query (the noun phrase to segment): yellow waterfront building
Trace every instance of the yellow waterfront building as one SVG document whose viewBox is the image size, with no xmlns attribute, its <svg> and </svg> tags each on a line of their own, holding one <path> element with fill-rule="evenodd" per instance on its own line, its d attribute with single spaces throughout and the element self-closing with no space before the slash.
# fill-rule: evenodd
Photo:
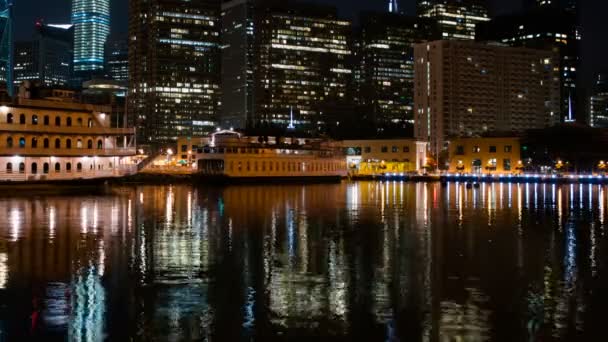
<svg viewBox="0 0 608 342">
<path fill-rule="evenodd" d="M 468 138 L 457 138 L 450 141 L 449 154 L 449 173 L 496 174 L 514 174 L 521 173 L 523 165 L 521 159 L 520 139 L 516 137 L 472 137 Z"/>
<path fill-rule="evenodd" d="M 409 173 L 420 172 L 426 165 L 426 157 L 427 143 L 411 139 L 375 139 L 371 140 L 343 140 L 342 145 L 345 150 L 350 175 L 367 176 L 371 176 L 382 175 L 390 173 Z"/>
</svg>

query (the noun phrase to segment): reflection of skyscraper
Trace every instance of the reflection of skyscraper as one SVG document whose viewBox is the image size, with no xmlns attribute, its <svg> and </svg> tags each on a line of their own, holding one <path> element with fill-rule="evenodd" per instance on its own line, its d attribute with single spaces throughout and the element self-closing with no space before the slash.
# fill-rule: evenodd
<svg viewBox="0 0 608 342">
<path fill-rule="evenodd" d="M 104 68 L 104 46 L 110 31 L 110 0 L 73 0 L 72 5 L 72 12 L 71 16 L 74 27 L 74 73 L 85 76 L 102 72 Z"/>
</svg>

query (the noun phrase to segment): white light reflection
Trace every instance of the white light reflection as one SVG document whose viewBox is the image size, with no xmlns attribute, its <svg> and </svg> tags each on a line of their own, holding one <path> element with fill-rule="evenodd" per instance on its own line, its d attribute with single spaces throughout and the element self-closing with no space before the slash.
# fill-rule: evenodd
<svg viewBox="0 0 608 342">
<path fill-rule="evenodd" d="M 11 226 L 10 237 L 12 242 L 15 242 L 20 238 L 22 226 L 22 218 L 20 212 L 18 208 L 12 208 L 10 212 L 10 222 Z"/>
<path fill-rule="evenodd" d="M 1 253 L 0 254 L 0 289 L 5 289 L 8 282 L 9 274 L 9 269 L 7 264 L 8 260 L 8 254 L 3 252 Z"/>
<path fill-rule="evenodd" d="M 50 243 L 54 243 L 53 242 L 56 232 L 56 209 L 54 206 L 50 206 L 52 207 L 49 207 L 49 216 L 48 214 L 49 220 L 48 225 L 49 231 L 49 235 Z"/>
<path fill-rule="evenodd" d="M 86 206 L 87 205 L 82 204 L 84 205 L 81 208 L 81 214 L 80 212 L 81 218 L 81 233 L 83 234 L 87 234 L 88 232 L 88 222 L 87 218 L 88 216 L 88 210 Z"/>
</svg>

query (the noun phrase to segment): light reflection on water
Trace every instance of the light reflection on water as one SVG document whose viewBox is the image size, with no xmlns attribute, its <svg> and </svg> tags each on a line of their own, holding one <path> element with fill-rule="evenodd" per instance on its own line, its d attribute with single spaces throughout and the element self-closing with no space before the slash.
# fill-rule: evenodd
<svg viewBox="0 0 608 342">
<path fill-rule="evenodd" d="M 602 330 L 602 318 L 608 301 L 602 290 L 606 288 L 606 189 L 601 186 L 584 186 L 529 184 L 484 184 L 478 189 L 466 189 L 465 184 L 360 183 L 334 185 L 284 186 L 248 186 L 208 188 L 179 185 L 117 189 L 109 196 L 0 198 L 0 254 L 0 330 L 11 340 L 31 339 L 89 341 L 112 340 L 286 340 L 297 336 L 338 339 L 449 341 L 520 340 L 567 340 L 591 337 Z"/>
</svg>

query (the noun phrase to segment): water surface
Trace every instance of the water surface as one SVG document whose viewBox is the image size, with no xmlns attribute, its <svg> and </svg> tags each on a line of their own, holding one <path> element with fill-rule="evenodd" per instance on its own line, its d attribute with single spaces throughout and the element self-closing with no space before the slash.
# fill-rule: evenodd
<svg viewBox="0 0 608 342">
<path fill-rule="evenodd" d="M 404 341 L 602 341 L 608 305 L 606 214 L 606 186 L 494 184 L 471 190 L 462 185 L 362 182 L 330 185 L 241 186 L 217 188 L 178 185 L 115 188 L 108 196 L 20 196 L 0 198 L 0 269 L 0 341 L 295 341 L 327 340 Z"/>
</svg>

